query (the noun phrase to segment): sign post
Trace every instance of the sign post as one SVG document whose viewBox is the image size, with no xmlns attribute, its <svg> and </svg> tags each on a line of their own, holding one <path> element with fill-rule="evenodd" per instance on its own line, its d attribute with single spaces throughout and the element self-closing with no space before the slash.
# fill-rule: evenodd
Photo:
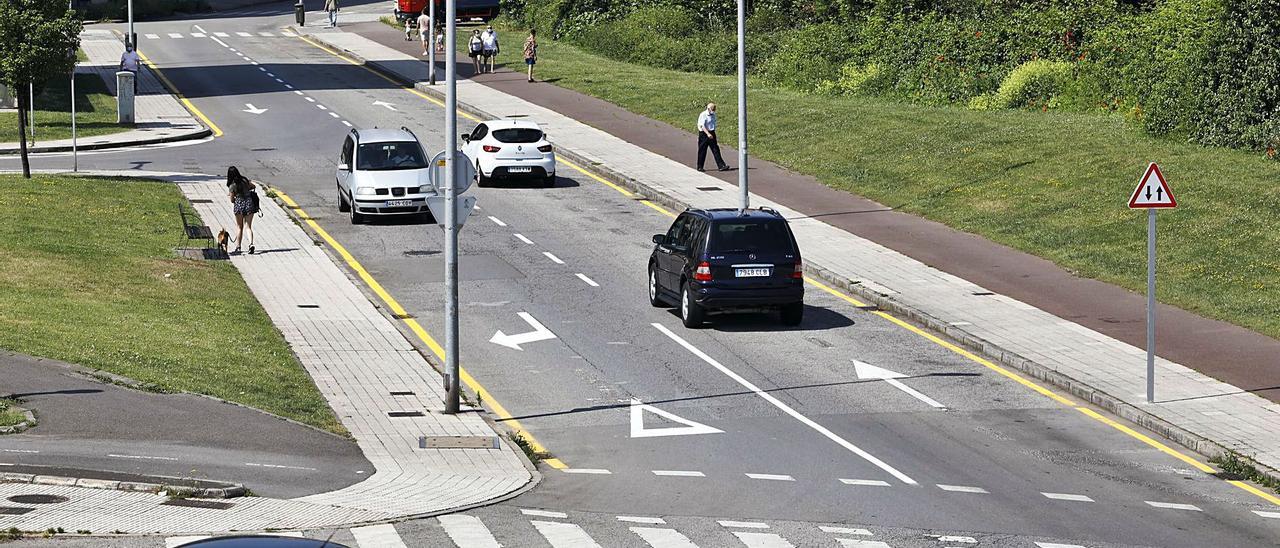
<svg viewBox="0 0 1280 548">
<path fill-rule="evenodd" d="M 1156 210 L 1163 208 L 1177 208 L 1177 203 L 1157 163 L 1151 162 L 1131 197 L 1128 207 L 1132 209 L 1146 209 L 1148 213 L 1147 279 L 1147 353 L 1146 374 L 1147 378 L 1146 393 L 1147 403 L 1154 403 L 1155 326 L 1156 322 Z"/>
</svg>

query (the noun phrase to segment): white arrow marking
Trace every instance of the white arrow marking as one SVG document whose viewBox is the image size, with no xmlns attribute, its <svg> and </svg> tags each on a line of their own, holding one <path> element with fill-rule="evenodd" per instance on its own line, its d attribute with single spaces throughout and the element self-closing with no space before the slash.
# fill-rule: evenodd
<svg viewBox="0 0 1280 548">
<path fill-rule="evenodd" d="M 382 106 L 392 111 L 399 111 L 395 108 L 394 104 L 382 101 L 377 101 L 373 102 L 373 106 Z"/>
<path fill-rule="evenodd" d="M 859 361 L 853 359 L 856 375 L 861 379 L 868 379 L 883 380 L 894 387 L 931 406 L 940 409 L 946 409 L 946 406 L 906 385 L 897 379 L 906 378 L 905 375 Z"/>
<path fill-rule="evenodd" d="M 246 103 L 247 108 L 243 111 L 253 114 L 260 114 L 265 112 L 269 109 L 263 108 L 258 108 L 251 104 Z"/>
<path fill-rule="evenodd" d="M 673 436 L 680 435 L 691 435 L 720 433 L 724 431 L 691 420 L 680 417 L 674 414 L 643 403 L 634 397 L 631 401 L 631 427 L 630 434 L 632 438 Z M 654 428 L 650 429 L 644 428 L 643 412 L 650 412 L 671 421 L 686 425 L 681 427 Z"/>
<path fill-rule="evenodd" d="M 506 335 L 500 330 L 496 332 L 489 342 L 508 347 L 513 349 L 522 351 L 521 344 L 526 344 L 539 341 L 557 338 L 555 334 L 544 326 L 528 313 L 524 312 L 520 312 L 517 314 L 535 329 L 529 332 L 511 335 Z"/>
</svg>

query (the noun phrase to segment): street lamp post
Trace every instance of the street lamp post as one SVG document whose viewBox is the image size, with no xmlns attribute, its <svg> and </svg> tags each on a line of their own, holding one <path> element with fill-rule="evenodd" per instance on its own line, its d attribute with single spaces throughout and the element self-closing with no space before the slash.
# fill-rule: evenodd
<svg viewBox="0 0 1280 548">
<path fill-rule="evenodd" d="M 128 29 L 128 37 L 126 41 L 128 44 L 132 44 L 134 51 L 138 51 L 138 45 L 136 42 L 136 37 L 134 29 L 133 0 L 128 0 L 127 7 Z"/>
<path fill-rule="evenodd" d="M 457 257 L 458 253 L 457 214 L 456 208 L 457 192 L 456 178 L 459 171 L 456 161 L 457 141 L 456 62 L 455 34 L 456 0 L 446 0 L 446 24 L 445 49 L 446 75 L 445 112 L 445 217 L 444 221 L 446 266 L 445 279 L 446 283 L 445 366 L 446 397 L 445 412 L 451 414 L 459 412 L 460 408 L 458 318 L 458 272 Z"/>
<path fill-rule="evenodd" d="M 740 209 L 745 211 L 749 207 L 747 133 L 747 111 L 745 53 L 745 4 L 746 0 L 737 0 L 737 20 L 738 100 L 738 178 Z"/>
<path fill-rule="evenodd" d="M 429 60 L 429 84 L 433 86 L 436 85 L 436 74 L 435 39 L 435 34 L 436 12 L 435 8 L 436 0 L 428 0 L 429 14 L 430 38 L 428 42 Z"/>
</svg>

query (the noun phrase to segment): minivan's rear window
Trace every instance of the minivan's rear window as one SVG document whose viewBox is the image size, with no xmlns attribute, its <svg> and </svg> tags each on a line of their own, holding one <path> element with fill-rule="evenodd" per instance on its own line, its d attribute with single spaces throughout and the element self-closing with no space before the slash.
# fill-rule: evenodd
<svg viewBox="0 0 1280 548">
<path fill-rule="evenodd" d="M 785 222 L 780 220 L 743 220 L 741 221 L 723 221 L 712 225 L 710 251 L 717 253 L 768 251 L 781 252 L 790 252 L 791 243 Z"/>
<path fill-rule="evenodd" d="M 535 143 L 541 140 L 543 136 L 543 131 L 533 128 L 508 128 L 493 131 L 492 135 L 497 141 L 507 143 Z"/>
</svg>

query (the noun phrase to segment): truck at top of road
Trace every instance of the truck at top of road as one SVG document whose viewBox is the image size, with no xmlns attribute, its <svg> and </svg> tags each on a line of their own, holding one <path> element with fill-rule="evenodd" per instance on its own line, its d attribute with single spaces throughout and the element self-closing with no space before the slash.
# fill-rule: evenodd
<svg viewBox="0 0 1280 548">
<path fill-rule="evenodd" d="M 499 0 L 456 0 L 456 18 L 460 21 L 480 20 L 486 22 L 497 16 L 499 12 Z M 398 21 L 402 22 L 415 20 L 423 11 L 428 9 L 428 0 L 397 0 L 394 13 Z M 445 10 L 444 0 L 434 0 L 436 13 L 443 14 Z"/>
</svg>

